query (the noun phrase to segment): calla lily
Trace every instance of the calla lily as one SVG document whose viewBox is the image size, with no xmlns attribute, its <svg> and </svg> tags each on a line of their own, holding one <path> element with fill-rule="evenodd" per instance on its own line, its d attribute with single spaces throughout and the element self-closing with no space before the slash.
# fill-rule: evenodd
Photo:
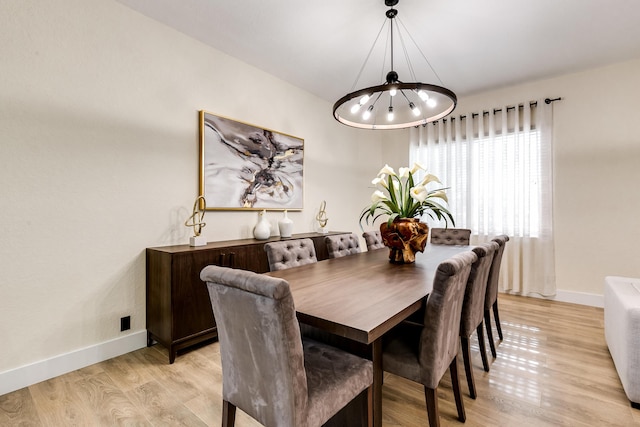
<svg viewBox="0 0 640 427">
<path fill-rule="evenodd" d="M 388 200 L 388 199 L 385 194 L 381 191 L 380 190 L 376 190 L 372 195 L 371 197 L 371 201 L 374 203 L 380 202 L 381 201 Z"/>
<path fill-rule="evenodd" d="M 371 196 L 371 205 L 364 209 L 360 217 L 360 223 L 363 220 L 375 222 L 382 216 L 388 216 L 389 223 L 397 219 L 410 218 L 420 218 L 426 215 L 434 219 L 443 219 L 455 226 L 455 222 L 452 214 L 440 201 L 449 203 L 444 188 L 438 188 L 431 191 L 427 190 L 427 184 L 441 182 L 435 175 L 428 174 L 416 185 L 414 175 L 420 171 L 425 171 L 424 167 L 418 163 L 414 163 L 412 167 L 400 167 L 397 174 L 387 163 L 371 182 L 375 186 L 375 190 Z"/>
<path fill-rule="evenodd" d="M 441 183 L 439 179 L 435 176 L 431 174 L 427 174 L 423 179 L 420 185 L 426 186 L 428 183 L 433 182 Z"/>
<path fill-rule="evenodd" d="M 420 170 L 425 170 L 425 168 L 421 165 L 418 163 L 416 161 L 410 171 L 411 175 L 415 174 L 416 173 Z"/>
<path fill-rule="evenodd" d="M 385 175 L 383 174 L 382 176 L 375 178 L 371 181 L 372 184 L 376 186 L 378 185 L 382 185 L 383 187 L 387 188 L 387 184 L 385 179 Z"/>
<path fill-rule="evenodd" d="M 378 174 L 378 176 L 384 175 L 384 174 L 392 176 L 396 176 L 394 169 L 387 164 L 385 164 L 385 165 L 380 171 Z"/>
<path fill-rule="evenodd" d="M 448 199 L 446 193 L 442 190 L 437 190 L 432 193 L 430 197 L 437 198 L 439 198 L 445 201 L 446 202 L 448 202 Z"/>
<path fill-rule="evenodd" d="M 421 203 L 425 201 L 428 195 L 428 192 L 425 186 L 416 186 L 410 189 L 410 193 L 411 197 L 419 203 Z"/>
</svg>

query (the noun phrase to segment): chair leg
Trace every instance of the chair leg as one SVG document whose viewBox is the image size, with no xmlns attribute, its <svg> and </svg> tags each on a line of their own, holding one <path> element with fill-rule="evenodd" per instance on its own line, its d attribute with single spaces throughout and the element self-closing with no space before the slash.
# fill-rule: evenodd
<svg viewBox="0 0 640 427">
<path fill-rule="evenodd" d="M 464 364 L 468 387 L 470 396 L 472 399 L 476 399 L 477 396 L 476 391 L 473 373 L 471 364 L 470 345 L 469 338 L 465 337 L 460 337 Z"/>
<path fill-rule="evenodd" d="M 484 371 L 489 373 L 490 369 L 486 352 L 486 347 L 483 326 L 483 322 L 481 322 L 476 329 L 478 338 L 479 348 L 482 360 Z"/>
<path fill-rule="evenodd" d="M 494 342 L 493 340 L 493 336 L 491 326 L 490 314 L 490 310 L 485 310 L 484 319 L 487 333 L 487 337 L 490 345 L 491 355 L 496 359 L 497 355 Z"/>
<path fill-rule="evenodd" d="M 361 422 L 361 426 L 366 427 L 373 427 L 373 387 L 371 386 L 366 389 L 366 408 L 364 408 L 363 415 Z"/>
<path fill-rule="evenodd" d="M 222 424 L 222 427 L 234 427 L 235 423 L 236 406 L 225 400 L 223 400 Z"/>
<path fill-rule="evenodd" d="M 503 335 L 500 322 L 498 308 L 498 304 L 497 300 L 496 300 L 493 305 L 494 320 L 495 320 L 499 338 L 502 342 L 503 339 Z"/>
<path fill-rule="evenodd" d="M 450 365 L 450 372 L 451 376 L 452 384 L 458 415 L 458 420 L 462 422 L 466 422 L 466 416 L 464 407 L 463 398 L 461 392 L 459 383 L 459 379 L 457 367 L 457 355 L 453 360 Z"/>
<path fill-rule="evenodd" d="M 438 402 L 437 393 L 437 389 L 432 389 L 425 386 L 425 396 L 428 415 L 429 423 L 429 427 L 440 427 L 439 418 Z"/>
</svg>

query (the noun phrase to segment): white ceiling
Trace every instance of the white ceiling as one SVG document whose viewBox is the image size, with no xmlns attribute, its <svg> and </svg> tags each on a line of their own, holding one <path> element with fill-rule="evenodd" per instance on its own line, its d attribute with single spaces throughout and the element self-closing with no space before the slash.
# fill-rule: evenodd
<svg viewBox="0 0 640 427">
<path fill-rule="evenodd" d="M 418 50 L 410 52 L 410 59 L 418 81 L 446 86 L 460 96 L 528 81 L 549 77 L 640 57 L 640 0 L 401 0 L 397 6 L 399 19 L 442 81 L 430 71 Z M 383 68 L 385 35 L 373 51 L 380 57 L 367 61 L 367 69 L 354 88 L 356 77 L 385 20 L 386 7 L 383 0 L 229 0 L 117 0 L 121 3 L 209 45 L 332 102 L 354 89 L 381 84 L 389 67 Z M 399 63 L 405 63 L 401 48 L 396 43 L 395 60 L 400 80 L 413 81 Z M 407 49 L 414 49 L 414 45 L 403 31 Z"/>
</svg>

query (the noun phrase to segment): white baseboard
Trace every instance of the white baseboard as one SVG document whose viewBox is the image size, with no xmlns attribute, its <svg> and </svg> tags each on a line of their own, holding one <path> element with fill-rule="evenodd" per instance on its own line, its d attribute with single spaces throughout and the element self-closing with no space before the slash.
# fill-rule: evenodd
<svg viewBox="0 0 640 427">
<path fill-rule="evenodd" d="M 555 300 L 559 301 L 584 305 L 603 308 L 604 306 L 604 296 L 602 295 L 558 290 L 556 294 Z"/>
<path fill-rule="evenodd" d="M 147 334 L 146 329 L 122 337 L 70 352 L 4 372 L 0 372 L 0 396 L 14 391 L 96 363 L 139 349 L 146 346 Z"/>
<path fill-rule="evenodd" d="M 570 291 L 557 290 L 555 296 L 542 296 L 534 294 L 531 294 L 527 296 L 557 301 L 590 306 L 604 308 L 604 299 L 603 295 L 585 293 Z"/>
</svg>

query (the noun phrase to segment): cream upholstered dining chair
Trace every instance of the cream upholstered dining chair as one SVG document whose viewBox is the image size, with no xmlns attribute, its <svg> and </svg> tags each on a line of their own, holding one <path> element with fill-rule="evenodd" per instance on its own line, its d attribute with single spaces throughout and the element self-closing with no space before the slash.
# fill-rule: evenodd
<svg viewBox="0 0 640 427">
<path fill-rule="evenodd" d="M 496 242 L 490 242 L 471 249 L 478 257 L 477 261 L 473 263 L 467 284 L 462 309 L 460 328 L 460 338 L 464 364 L 468 387 L 471 398 L 475 399 L 477 395 L 471 362 L 470 336 L 476 331 L 484 370 L 488 372 L 490 368 L 487 359 L 483 328 L 484 308 L 484 303 L 487 285 L 488 275 L 495 252 L 499 246 Z"/>
<path fill-rule="evenodd" d="M 317 262 L 315 247 L 311 239 L 296 239 L 266 243 L 264 249 L 267 255 L 270 271 L 282 270 Z"/>
<path fill-rule="evenodd" d="M 380 230 L 373 230 L 362 233 L 364 238 L 367 246 L 367 250 L 369 251 L 377 249 L 385 248 L 382 238 Z"/>
<path fill-rule="evenodd" d="M 451 228 L 431 228 L 431 238 L 430 242 L 433 244 L 456 245 L 469 245 L 470 241 L 471 229 Z"/>
<path fill-rule="evenodd" d="M 345 233 L 347 234 L 342 234 L 327 236 L 324 239 L 326 245 L 329 258 L 337 258 L 362 252 L 359 245 L 359 239 L 354 233 Z"/>
<path fill-rule="evenodd" d="M 429 423 L 431 427 L 439 426 L 439 416 L 437 396 L 438 384 L 449 367 L 459 420 L 463 422 L 466 420 L 464 405 L 460 391 L 457 367 L 457 357 L 459 345 L 459 333 L 462 308 L 466 287 L 472 264 L 477 260 L 477 255 L 472 250 L 458 254 L 443 262 L 438 266 L 433 283 L 433 289 L 427 299 L 423 325 L 407 322 L 403 322 L 383 336 L 383 370 L 424 385 Z"/>
<path fill-rule="evenodd" d="M 206 283 L 217 324 L 223 375 L 222 396 L 223 400 L 222 427 L 234 426 L 236 407 L 240 409 L 264 425 L 275 427 L 306 427 L 321 426 L 357 396 L 366 394 L 367 409 L 362 417 L 362 425 L 370 425 L 372 410 L 372 397 L 373 369 L 370 361 L 319 342 L 301 338 L 293 300 L 288 281 L 243 270 L 208 265 L 202 271 L 200 277 Z"/>
<path fill-rule="evenodd" d="M 496 251 L 490 268 L 484 304 L 484 319 L 491 351 L 493 358 L 497 357 L 494 340 L 492 332 L 490 317 L 491 310 L 493 310 L 494 318 L 500 341 L 504 339 L 500 323 L 497 298 L 498 292 L 499 278 L 501 263 L 506 243 L 510 238 L 505 235 L 500 235 L 491 240 L 500 246 Z"/>
</svg>

